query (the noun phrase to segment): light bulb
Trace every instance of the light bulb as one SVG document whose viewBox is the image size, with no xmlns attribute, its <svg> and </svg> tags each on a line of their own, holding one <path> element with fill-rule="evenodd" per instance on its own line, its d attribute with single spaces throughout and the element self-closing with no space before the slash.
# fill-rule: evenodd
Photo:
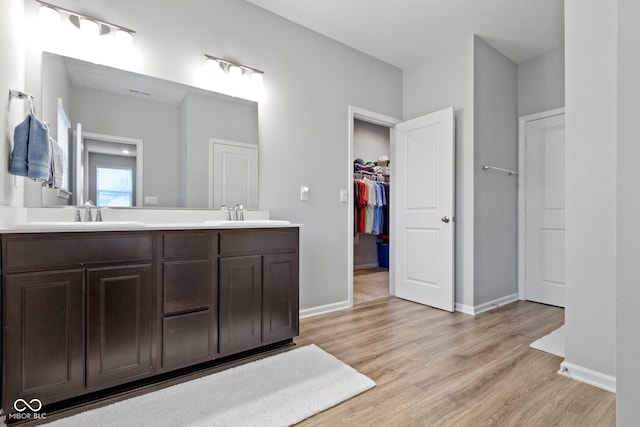
<svg viewBox="0 0 640 427">
<path fill-rule="evenodd" d="M 80 17 L 79 21 L 80 29 L 82 33 L 88 36 L 95 36 L 99 35 L 100 25 L 95 21 L 85 18 Z"/>
<path fill-rule="evenodd" d="M 53 8 L 45 5 L 41 5 L 39 9 L 39 15 L 41 20 L 43 24 L 49 27 L 59 25 L 61 16 L 60 12 Z"/>
<path fill-rule="evenodd" d="M 253 83 L 254 84 L 258 85 L 262 85 L 263 81 L 263 74 L 259 72 L 253 72 L 251 75 L 251 80 Z"/>
<path fill-rule="evenodd" d="M 220 72 L 221 71 L 220 64 L 216 59 L 208 58 L 205 61 L 205 67 L 207 71 L 216 74 Z"/>
<path fill-rule="evenodd" d="M 132 46 L 133 42 L 133 34 L 127 31 L 119 29 L 118 28 L 115 32 L 115 39 L 117 44 L 122 47 L 128 47 Z"/>
<path fill-rule="evenodd" d="M 250 98 L 255 101 L 260 101 L 263 96 L 263 74 L 259 72 L 252 72 L 250 80 Z"/>
<path fill-rule="evenodd" d="M 238 66 L 234 65 L 231 65 L 229 68 L 229 73 L 232 78 L 240 78 L 242 75 L 242 68 Z"/>
</svg>

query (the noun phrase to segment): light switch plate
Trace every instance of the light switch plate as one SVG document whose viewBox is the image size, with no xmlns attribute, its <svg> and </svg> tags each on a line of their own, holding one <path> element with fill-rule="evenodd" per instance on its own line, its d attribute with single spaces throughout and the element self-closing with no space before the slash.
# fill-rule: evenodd
<svg viewBox="0 0 640 427">
<path fill-rule="evenodd" d="M 300 189 L 300 200 L 305 201 L 309 199 L 309 187 L 305 186 L 301 186 Z"/>
<path fill-rule="evenodd" d="M 348 201 L 348 193 L 346 189 L 340 189 L 340 194 L 339 199 L 341 203 L 347 203 Z"/>
<path fill-rule="evenodd" d="M 144 204 L 149 205 L 157 205 L 158 201 L 158 200 L 157 196 L 145 196 L 144 199 Z"/>
</svg>

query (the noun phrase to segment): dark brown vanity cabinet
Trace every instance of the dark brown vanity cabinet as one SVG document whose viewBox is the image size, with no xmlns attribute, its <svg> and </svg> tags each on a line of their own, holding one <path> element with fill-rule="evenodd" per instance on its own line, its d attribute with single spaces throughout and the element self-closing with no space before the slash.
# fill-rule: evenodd
<svg viewBox="0 0 640 427">
<path fill-rule="evenodd" d="M 2 410 L 11 413 L 14 400 L 39 398 L 43 404 L 78 405 L 93 396 L 122 393 L 124 389 L 170 378 L 171 370 L 182 376 L 186 369 L 205 369 L 245 357 L 248 350 L 260 352 L 260 346 L 288 344 L 298 333 L 298 227 L 271 229 L 213 229 L 1 234 L 2 312 Z"/>
<path fill-rule="evenodd" d="M 220 302 L 219 329 L 219 352 L 221 356 L 231 354 L 288 339 L 298 335 L 299 328 L 298 265 L 298 229 L 232 230 L 220 232 L 220 251 L 219 294 Z"/>
<path fill-rule="evenodd" d="M 10 410 L 16 398 L 37 398 L 46 404 L 147 376 L 152 373 L 152 334 L 154 322 L 153 296 L 153 237 L 151 233 L 60 233 L 3 235 L 2 240 L 2 308 L 3 338 L 2 342 L 3 374 L 2 402 L 4 410 Z"/>
</svg>

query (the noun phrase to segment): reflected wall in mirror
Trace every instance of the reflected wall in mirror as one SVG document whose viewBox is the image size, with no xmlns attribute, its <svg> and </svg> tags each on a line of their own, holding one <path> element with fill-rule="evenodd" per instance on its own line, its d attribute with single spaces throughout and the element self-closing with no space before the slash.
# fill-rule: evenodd
<svg viewBox="0 0 640 427">
<path fill-rule="evenodd" d="M 211 139 L 258 146 L 258 107 L 256 103 L 160 79 L 44 52 L 42 60 L 42 118 L 51 124 L 52 136 L 64 133 L 58 126 L 59 106 L 66 112 L 69 129 L 68 160 L 68 183 L 72 198 L 64 199 L 65 193 L 43 188 L 43 205 L 80 204 L 89 199 L 96 203 L 96 198 L 124 205 L 130 200 L 131 206 L 162 207 L 219 208 L 220 200 L 229 205 L 241 204 L 250 209 L 257 209 L 257 196 L 235 191 L 235 196 L 213 197 L 213 192 L 236 187 L 246 180 L 227 171 L 223 174 L 214 173 L 211 150 Z M 211 182 L 219 175 L 234 182 L 230 185 Z M 110 177 L 120 177 L 118 182 L 110 181 Z M 253 172 L 257 177 L 257 160 L 254 168 Z"/>
</svg>

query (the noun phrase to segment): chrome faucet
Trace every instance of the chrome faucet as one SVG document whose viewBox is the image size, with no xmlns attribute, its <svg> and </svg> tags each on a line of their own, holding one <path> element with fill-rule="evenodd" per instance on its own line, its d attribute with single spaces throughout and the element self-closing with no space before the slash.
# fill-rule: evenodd
<svg viewBox="0 0 640 427">
<path fill-rule="evenodd" d="M 91 208 L 95 206 L 91 200 L 87 200 L 83 206 L 84 206 L 85 210 L 84 222 L 91 222 L 93 221 Z"/>
<path fill-rule="evenodd" d="M 244 208 L 242 205 L 238 204 L 234 207 L 234 220 L 237 221 L 244 221 Z"/>
<path fill-rule="evenodd" d="M 103 222 L 101 211 L 101 207 L 96 207 L 90 199 L 81 206 L 78 206 L 75 213 L 74 222 L 92 222 L 94 221 L 92 213 L 92 208 L 96 208 L 96 215 L 95 222 Z M 82 218 L 80 213 L 80 209 L 84 209 L 84 219 Z"/>
</svg>

